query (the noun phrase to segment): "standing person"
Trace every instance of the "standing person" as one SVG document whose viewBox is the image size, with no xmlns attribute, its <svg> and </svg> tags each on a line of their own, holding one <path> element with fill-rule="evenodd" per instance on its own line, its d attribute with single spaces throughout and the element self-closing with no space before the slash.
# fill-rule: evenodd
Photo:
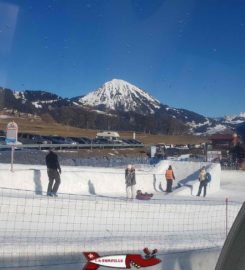
<svg viewBox="0 0 245 270">
<path fill-rule="evenodd" d="M 206 176 L 206 171 L 204 166 L 203 166 L 200 171 L 199 175 L 199 179 L 200 185 L 199 183 L 199 188 L 197 196 L 200 196 L 202 191 L 202 188 L 204 188 L 204 195 L 203 195 L 205 198 L 206 194 L 206 189 L 207 185 Z"/>
<path fill-rule="evenodd" d="M 60 178 L 61 170 L 60 165 L 58 159 L 58 157 L 56 153 L 55 154 L 51 148 L 49 151 L 49 152 L 46 157 L 47 172 L 49 180 L 49 182 L 47 192 L 47 196 L 57 196 L 57 192 L 60 184 L 61 182 Z M 53 184 L 55 180 L 55 184 L 53 186 Z"/>
<path fill-rule="evenodd" d="M 135 198 L 135 189 L 136 181 L 135 172 L 135 168 L 130 164 L 129 164 L 126 169 L 125 172 L 125 178 L 126 190 L 127 198 L 131 198 L 131 199 Z"/>
<path fill-rule="evenodd" d="M 167 193 L 172 192 L 172 188 L 173 180 L 175 180 L 175 177 L 171 164 L 166 171 L 165 176 L 167 184 L 167 187 L 166 191 Z"/>
</svg>

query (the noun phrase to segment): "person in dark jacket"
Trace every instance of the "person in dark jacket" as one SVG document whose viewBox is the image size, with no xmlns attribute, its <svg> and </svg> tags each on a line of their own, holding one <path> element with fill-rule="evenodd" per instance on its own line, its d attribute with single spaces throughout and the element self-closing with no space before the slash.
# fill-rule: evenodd
<svg viewBox="0 0 245 270">
<path fill-rule="evenodd" d="M 171 164 L 166 171 L 165 176 L 167 184 L 167 187 L 166 191 L 167 193 L 172 192 L 172 188 L 173 180 L 175 180 L 175 177 Z"/>
<path fill-rule="evenodd" d="M 57 192 L 60 184 L 61 182 L 60 178 L 61 170 L 60 165 L 58 159 L 58 157 L 56 153 L 55 154 L 51 148 L 49 151 L 49 152 L 46 157 L 47 172 L 49 180 L 49 182 L 47 192 L 47 196 L 57 196 Z M 55 180 L 55 184 L 54 182 Z"/>
<path fill-rule="evenodd" d="M 134 167 L 130 164 L 129 164 L 126 169 L 125 172 L 125 178 L 126 190 L 127 198 L 135 199 L 135 188 L 136 182 L 135 171 Z"/>
</svg>

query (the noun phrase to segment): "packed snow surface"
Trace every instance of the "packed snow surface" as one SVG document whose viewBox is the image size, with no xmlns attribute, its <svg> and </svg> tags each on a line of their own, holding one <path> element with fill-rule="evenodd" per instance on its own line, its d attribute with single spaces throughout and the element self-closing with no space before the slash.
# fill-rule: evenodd
<svg viewBox="0 0 245 270">
<path fill-rule="evenodd" d="M 214 248 L 220 248 L 223 244 L 226 234 L 225 198 L 229 197 L 229 229 L 245 197 L 245 188 L 243 183 L 245 172 L 241 171 L 221 171 L 219 164 L 191 162 L 163 161 L 155 166 L 151 166 L 136 164 L 136 189 L 155 194 L 152 201 L 126 200 L 124 168 L 100 168 L 63 166 L 61 177 L 62 181 L 59 191 L 59 197 L 55 198 L 46 196 L 48 180 L 45 166 L 14 165 L 14 172 L 10 172 L 10 164 L 1 164 L 0 202 L 1 207 L 0 228 L 0 237 L 1 241 L 0 254 L 2 266 L 15 267 L 33 267 L 41 264 L 45 266 L 57 261 L 61 264 L 69 264 L 69 262 L 81 262 L 81 252 L 92 250 L 99 252 L 123 254 L 141 250 L 146 246 L 150 248 L 157 248 L 161 254 L 183 251 L 206 250 Z M 204 165 L 212 176 L 212 180 L 207 189 L 207 198 L 203 199 L 195 196 L 198 188 L 198 171 Z M 164 175 L 169 163 L 173 166 L 176 178 L 174 185 L 175 189 L 173 193 L 166 196 L 164 191 L 166 187 Z"/>
</svg>

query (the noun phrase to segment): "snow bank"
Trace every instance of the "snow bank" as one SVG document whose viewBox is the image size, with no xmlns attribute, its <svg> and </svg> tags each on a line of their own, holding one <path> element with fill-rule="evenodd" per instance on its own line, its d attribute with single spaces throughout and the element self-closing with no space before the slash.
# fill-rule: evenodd
<svg viewBox="0 0 245 270">
<path fill-rule="evenodd" d="M 208 187 L 208 193 L 217 192 L 220 188 L 220 178 L 221 170 L 219 165 L 210 163 L 196 162 L 176 161 L 164 160 L 153 166 L 144 166 L 136 165 L 136 190 L 140 189 L 144 192 L 157 193 L 166 190 L 165 172 L 169 165 L 172 165 L 176 178 L 174 182 L 175 192 L 172 194 L 181 195 L 190 195 L 196 193 L 199 185 L 198 179 L 199 169 L 204 165 L 211 174 L 212 180 Z M 125 175 L 124 168 L 103 168 L 62 166 L 61 182 L 59 192 L 64 193 L 91 195 L 96 195 L 125 196 Z M 48 180 L 46 166 L 22 165 L 18 164 L 14 165 L 14 172 L 10 172 L 10 165 L 3 163 L 0 167 L 1 180 L 0 178 L 0 187 L 29 190 L 33 190 L 39 193 L 47 190 Z"/>
</svg>

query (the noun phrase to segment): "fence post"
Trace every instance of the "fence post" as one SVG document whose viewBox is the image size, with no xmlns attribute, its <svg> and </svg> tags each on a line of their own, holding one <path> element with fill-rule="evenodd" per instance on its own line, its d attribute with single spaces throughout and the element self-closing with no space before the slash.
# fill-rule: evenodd
<svg viewBox="0 0 245 270">
<path fill-rule="evenodd" d="M 13 168 L 14 158 L 14 152 L 15 148 L 12 144 L 11 149 L 11 172 L 14 172 Z"/>
<path fill-rule="evenodd" d="M 228 198 L 225 199 L 226 209 L 226 238 L 228 234 Z"/>
</svg>

